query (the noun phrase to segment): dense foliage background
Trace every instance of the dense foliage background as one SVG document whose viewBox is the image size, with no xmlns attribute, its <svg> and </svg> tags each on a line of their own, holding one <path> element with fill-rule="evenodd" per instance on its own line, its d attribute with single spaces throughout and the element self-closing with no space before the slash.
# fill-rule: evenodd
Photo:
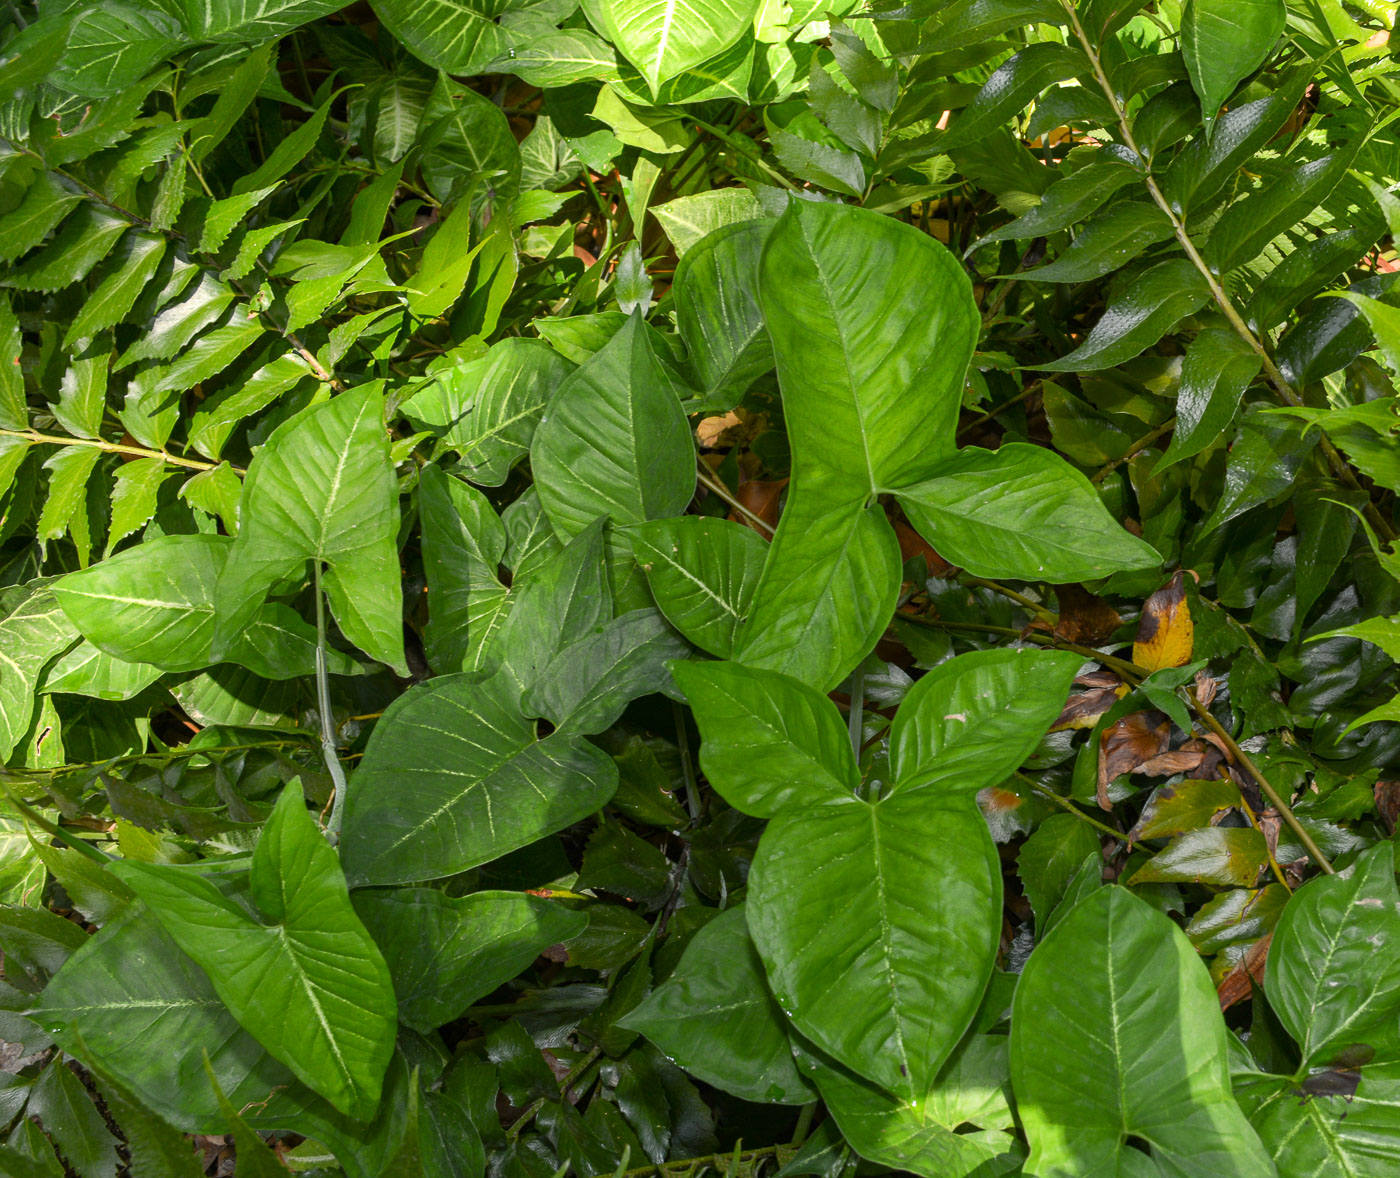
<svg viewBox="0 0 1400 1178">
<path fill-rule="evenodd" d="M 1362 0 L 377 0 L 344 8 L 335 0 L 6 4 L 0 62 L 0 840 L 0 1171 L 23 1178 L 285 1173 L 414 1176 L 759 1175 L 1392 1175 L 1400 1170 L 1400 908 L 1391 846 L 1400 805 L 1400 561 L 1396 540 L 1400 83 L 1388 41 L 1394 8 Z"/>
</svg>

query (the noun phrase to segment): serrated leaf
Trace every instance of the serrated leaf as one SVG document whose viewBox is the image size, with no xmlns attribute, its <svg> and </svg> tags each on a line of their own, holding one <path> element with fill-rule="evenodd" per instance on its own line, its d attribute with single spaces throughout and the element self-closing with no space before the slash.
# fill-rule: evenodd
<svg viewBox="0 0 1400 1178">
<path fill-rule="evenodd" d="M 75 341 L 86 339 L 119 323 L 133 307 L 143 288 L 155 273 L 165 253 L 166 240 L 156 234 L 130 234 L 124 242 L 118 265 L 93 292 L 65 334 L 65 347 L 72 347 Z"/>
<path fill-rule="evenodd" d="M 0 218 L 0 261 L 8 263 L 37 246 L 52 230 L 58 226 L 81 199 L 80 195 L 66 188 L 54 173 L 45 171 L 40 174 L 25 192 L 24 197 L 16 207 Z"/>
</svg>

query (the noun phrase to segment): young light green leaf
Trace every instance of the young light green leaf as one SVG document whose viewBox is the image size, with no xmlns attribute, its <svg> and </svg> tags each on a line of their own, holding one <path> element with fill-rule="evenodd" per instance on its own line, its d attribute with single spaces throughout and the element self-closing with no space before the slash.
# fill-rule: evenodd
<svg viewBox="0 0 1400 1178">
<path fill-rule="evenodd" d="M 815 803 L 852 798 L 860 779 L 846 726 L 832 702 L 806 683 L 779 672 L 747 667 L 736 663 L 695 661 L 675 664 L 671 670 L 691 706 L 703 740 L 699 759 L 709 781 L 731 805 L 757 817 L 768 818 Z"/>
<path fill-rule="evenodd" d="M 1045 1176 L 1134 1173 L 1130 1157 L 1144 1147 L 1154 1161 L 1136 1172 L 1167 1172 L 1186 1178 L 1215 1178 L 1222 1173 L 1272 1175 L 1275 1168 L 1232 1096 L 1226 1053 L 1226 1029 L 1210 976 L 1183 933 L 1171 920 L 1120 886 L 1091 891 L 1032 952 L 1016 990 L 1012 1017 L 1011 1068 L 1019 1115 L 1032 1147 L 1027 1171 Z"/>
<path fill-rule="evenodd" d="M 743 903 L 716 915 L 690 942 L 671 976 L 621 1020 L 624 1026 L 641 1032 L 670 1058 L 698 1078 L 744 1100 L 766 1103 L 802 1104 L 814 1099 L 813 1089 L 794 1063 L 789 1032 L 782 1012 L 769 991 L 761 961 L 749 934 Z"/>
<path fill-rule="evenodd" d="M 277 428 L 255 456 L 244 483 L 239 532 L 214 594 L 216 610 L 212 649 L 215 659 L 225 657 L 275 581 L 302 571 L 306 560 L 324 561 L 328 566 L 324 584 L 334 615 L 346 637 L 372 657 L 407 675 L 403 651 L 402 603 L 396 543 L 398 491 L 383 425 L 383 397 L 372 382 L 302 411 Z"/>
<path fill-rule="evenodd" d="M 734 44 L 751 25 L 759 6 L 757 0 L 591 0 L 585 8 L 590 20 L 639 71 L 655 94 L 662 83 L 695 68 Z"/>
<path fill-rule="evenodd" d="M 945 559 L 980 576 L 1044 580 L 1057 584 L 1084 581 L 1117 571 L 1157 566 L 1162 559 L 1150 545 L 1128 532 L 1111 517 L 1088 479 L 1050 449 L 1021 443 L 1008 443 L 995 452 L 969 447 L 929 468 L 926 479 L 900 489 L 897 496 L 911 521 Z"/>
<path fill-rule="evenodd" d="M 236 1018 L 303 1081 L 345 1113 L 363 1121 L 374 1113 L 393 1046 L 396 1006 L 390 975 L 380 952 L 352 908 L 337 858 L 306 808 L 299 782 L 286 787 L 253 852 L 250 882 L 257 918 L 203 876 L 174 868 L 125 860 L 111 868 L 150 906 L 176 943 L 204 969 L 218 994 Z"/>
<path fill-rule="evenodd" d="M 923 676 L 906 695 L 890 729 L 890 762 L 896 791 L 906 793 L 929 788 L 971 796 L 983 787 L 1000 784 L 1027 758 L 1062 711 L 1075 676 L 1083 665 L 1082 657 L 1069 652 L 1009 649 L 971 652 L 942 663 Z"/>
</svg>

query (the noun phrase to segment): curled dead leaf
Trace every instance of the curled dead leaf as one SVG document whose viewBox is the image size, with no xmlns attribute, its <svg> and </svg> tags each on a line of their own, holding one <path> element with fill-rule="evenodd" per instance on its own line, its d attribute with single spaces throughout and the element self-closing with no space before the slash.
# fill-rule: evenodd
<svg viewBox="0 0 1400 1178">
<path fill-rule="evenodd" d="M 1077 583 L 1054 586 L 1060 610 L 1054 632 L 1063 640 L 1092 646 L 1105 642 L 1122 624 L 1122 618 L 1106 600 L 1090 593 Z"/>
<path fill-rule="evenodd" d="M 1107 812 L 1112 808 L 1107 792 L 1109 783 L 1122 775 L 1137 771 L 1138 766 L 1168 751 L 1171 723 L 1162 712 L 1146 711 L 1131 714 L 1117 721 L 1101 734 L 1097 794 L 1100 807 Z"/>
<path fill-rule="evenodd" d="M 1273 933 L 1270 932 L 1249 946 L 1244 956 L 1220 982 L 1217 991 L 1222 1011 L 1250 997 L 1256 985 L 1262 988 L 1268 952 Z"/>
</svg>

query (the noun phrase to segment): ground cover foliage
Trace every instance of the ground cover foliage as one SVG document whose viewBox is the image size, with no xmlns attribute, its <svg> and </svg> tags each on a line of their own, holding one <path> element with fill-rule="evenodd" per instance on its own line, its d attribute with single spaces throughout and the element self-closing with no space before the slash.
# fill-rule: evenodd
<svg viewBox="0 0 1400 1178">
<path fill-rule="evenodd" d="M 0 68 L 0 1032 L 0 1172 L 31 1178 L 315 1172 L 360 1177 L 699 1175 L 1391 1175 L 1400 1167 L 1400 910 L 1392 843 L 1400 801 L 1400 558 L 1396 551 L 1400 97 L 1385 5 L 1334 0 L 874 0 L 294 0 L 8 4 Z"/>
</svg>

